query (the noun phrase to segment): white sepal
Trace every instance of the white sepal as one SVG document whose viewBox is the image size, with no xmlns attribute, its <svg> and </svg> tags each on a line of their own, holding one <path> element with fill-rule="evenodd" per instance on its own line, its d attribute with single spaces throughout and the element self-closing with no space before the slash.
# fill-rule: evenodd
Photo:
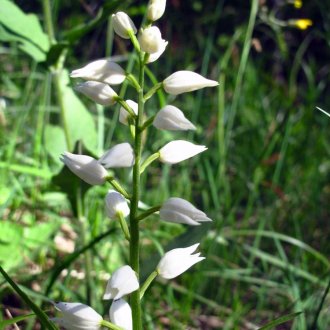
<svg viewBox="0 0 330 330">
<path fill-rule="evenodd" d="M 204 146 L 200 145 L 196 145 L 190 142 L 182 140 L 176 140 L 166 144 L 164 147 L 159 150 L 160 157 L 160 161 L 164 163 L 173 164 L 183 161 L 196 155 L 208 149 Z"/>
<path fill-rule="evenodd" d="M 160 219 L 165 221 L 190 225 L 200 225 L 200 222 L 207 222 L 212 221 L 204 212 L 198 209 L 193 205 L 189 202 L 185 200 L 180 198 L 172 197 L 167 200 L 162 206 L 159 212 Z"/>
<path fill-rule="evenodd" d="M 131 309 L 129 305 L 126 301 L 122 299 L 117 299 L 119 300 L 114 300 L 110 308 L 109 314 L 111 322 L 118 326 L 119 326 L 125 330 L 131 330 L 133 329 L 132 320 L 132 313 Z"/>
<path fill-rule="evenodd" d="M 92 62 L 83 67 L 79 69 L 73 70 L 70 75 L 70 77 L 75 78 L 81 78 L 86 80 L 97 81 L 105 83 L 112 85 L 116 85 L 120 84 L 125 80 L 126 76 L 125 71 L 116 63 L 106 59 L 101 59 Z"/>
<path fill-rule="evenodd" d="M 119 299 L 128 294 L 135 291 L 139 288 L 139 283 L 137 277 L 135 273 L 131 267 L 126 265 L 121 267 L 114 272 L 109 280 L 107 284 L 106 291 L 103 297 L 104 300 L 114 299 L 115 300 Z"/>
<path fill-rule="evenodd" d="M 95 159 L 89 156 L 83 155 L 73 154 L 68 152 L 64 152 L 60 159 L 71 171 L 84 181 L 92 185 L 100 185 L 104 183 L 108 174 L 107 170 Z"/>
<path fill-rule="evenodd" d="M 110 105 L 112 105 L 116 103 L 116 97 L 118 97 L 117 93 L 108 85 L 100 82 L 94 81 L 87 81 L 78 85 L 73 88 L 77 91 L 82 93 L 97 103 L 105 106 Z"/>
<path fill-rule="evenodd" d="M 149 20 L 154 21 L 158 20 L 161 16 L 162 17 L 165 11 L 166 5 L 166 0 L 151 0 L 149 3 L 147 11 L 147 16 Z"/>
<path fill-rule="evenodd" d="M 129 215 L 130 211 L 126 200 L 121 194 L 116 191 L 112 190 L 109 190 L 105 198 L 106 212 L 107 216 L 112 219 L 114 219 L 118 218 L 119 213 L 120 213 L 125 217 Z"/>
<path fill-rule="evenodd" d="M 132 31 L 134 35 L 135 34 L 137 33 L 137 30 L 133 22 L 129 16 L 126 13 L 122 12 L 116 12 L 118 13 L 112 15 L 114 31 L 121 37 L 125 39 L 129 39 L 130 38 L 128 32 L 128 31 Z"/>
<path fill-rule="evenodd" d="M 124 107 L 121 107 L 120 109 L 119 118 L 119 122 L 126 125 L 128 124 L 128 119 L 130 116 L 130 115 Z M 135 102 L 131 100 L 126 100 L 126 102 L 136 115 L 138 114 L 138 104 Z"/>
<path fill-rule="evenodd" d="M 206 258 L 200 257 L 200 253 L 192 254 L 197 248 L 200 244 L 196 244 L 186 248 L 180 248 L 174 249 L 166 253 L 165 254 L 160 261 L 157 267 L 157 269 L 159 276 L 165 279 L 171 279 L 176 277 L 183 273 L 192 266 Z"/>
<path fill-rule="evenodd" d="M 165 91 L 170 94 L 177 95 L 183 93 L 192 91 L 207 87 L 214 87 L 220 84 L 216 81 L 208 79 L 194 72 L 190 71 L 177 71 L 166 78 L 163 82 L 163 86 Z"/>
<path fill-rule="evenodd" d="M 114 146 L 110 149 L 104 153 L 104 154 L 99 160 L 100 163 L 106 168 L 112 168 L 129 167 L 133 166 L 134 162 L 134 153 L 133 149 L 129 143 L 121 143 Z"/>
<path fill-rule="evenodd" d="M 151 63 L 157 60 L 164 52 L 168 44 L 168 42 L 167 40 L 164 44 L 163 42 L 158 52 L 151 54 L 149 54 L 149 56 L 146 62 L 147 63 Z"/>
<path fill-rule="evenodd" d="M 61 317 L 52 319 L 55 322 L 69 330 L 97 330 L 101 329 L 102 316 L 89 306 L 79 303 L 71 303 L 59 302 L 55 304 L 55 308 L 62 313 Z"/>
<path fill-rule="evenodd" d="M 162 38 L 161 33 L 158 27 L 154 26 L 152 26 L 147 28 L 142 31 L 139 37 L 139 41 L 142 52 L 143 51 L 147 53 L 152 54 L 158 53 L 164 51 L 166 47 L 166 41 Z"/>
<path fill-rule="evenodd" d="M 184 115 L 182 111 L 176 107 L 171 105 L 167 105 L 158 112 L 153 122 L 153 124 L 156 128 L 160 129 L 169 130 L 195 130 L 196 128 Z"/>
</svg>

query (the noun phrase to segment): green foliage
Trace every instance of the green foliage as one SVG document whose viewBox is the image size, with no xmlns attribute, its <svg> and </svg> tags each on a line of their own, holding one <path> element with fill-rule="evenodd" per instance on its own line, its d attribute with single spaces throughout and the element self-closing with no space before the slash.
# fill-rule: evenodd
<svg viewBox="0 0 330 330">
<path fill-rule="evenodd" d="M 163 57 L 151 65 L 157 77 L 164 78 L 179 68 L 192 69 L 221 81 L 217 95 L 214 91 L 202 91 L 172 99 L 160 92 L 158 101 L 150 101 L 147 111 L 150 116 L 167 102 L 179 107 L 192 122 L 197 123 L 197 129 L 188 139 L 209 146 L 208 152 L 182 166 L 160 166 L 153 162 L 147 184 L 143 182 L 143 202 L 150 207 L 171 196 L 180 196 L 190 200 L 215 221 L 209 227 L 189 229 L 175 224 L 162 224 L 158 229 L 158 216 L 153 216 L 143 221 L 142 239 L 148 244 L 142 254 L 144 277 L 148 276 L 163 250 L 194 243 L 206 235 L 201 247 L 206 259 L 195 270 L 166 285 L 156 283 L 146 295 L 153 302 L 144 306 L 146 329 L 164 328 L 179 329 L 256 329 L 262 325 L 300 330 L 316 325 L 320 330 L 326 330 L 329 324 L 327 283 L 329 271 L 329 247 L 330 150 L 329 119 L 314 107 L 318 106 L 329 112 L 329 6 L 326 2 L 305 2 L 302 11 L 279 7 L 279 2 L 272 2 L 272 6 L 259 8 L 252 36 L 252 44 L 245 42 L 249 54 L 241 72 L 241 87 L 237 89 L 237 76 L 239 71 L 250 12 L 250 1 L 168 1 L 167 17 L 159 22 L 164 28 L 164 38 L 173 40 Z M 131 11 L 135 16 L 140 14 L 146 1 L 106 1 L 103 9 L 96 0 L 86 12 L 80 2 L 52 2 L 57 42 L 51 47 L 40 23 L 45 21 L 38 5 L 31 2 L 0 0 L 0 47 L 1 64 L 0 97 L 6 99 L 6 106 L 0 110 L 0 264 L 17 283 L 23 283 L 25 287 L 40 286 L 41 296 L 34 296 L 38 305 L 46 291 L 50 299 L 89 302 L 105 316 L 108 310 L 101 300 L 105 284 L 103 277 L 127 261 L 128 256 L 119 252 L 124 243 L 113 229 L 105 217 L 102 196 L 107 187 L 90 189 L 68 173 L 59 161 L 60 154 L 67 149 L 61 114 L 52 78 L 59 60 L 66 54 L 61 81 L 72 146 L 97 156 L 99 152 L 127 139 L 126 132 L 118 127 L 118 109 L 101 109 L 74 93 L 67 72 L 96 58 L 108 56 L 111 48 L 130 69 L 135 57 L 127 58 L 128 44 L 112 36 L 109 15 L 117 8 L 133 3 Z M 300 31 L 291 27 L 280 27 L 261 19 L 260 14 L 274 11 L 285 21 L 298 16 L 313 18 L 314 25 L 310 30 Z M 171 139 L 180 139 L 180 133 L 150 131 L 150 149 L 157 150 Z M 53 239 L 59 234 L 75 242 L 75 252 L 70 256 L 59 251 Z M 2 284 L 0 290 L 4 305 L 18 309 L 22 307 L 10 298 L 7 286 Z M 115 174 L 125 187 L 130 188 L 130 172 L 116 169 Z M 22 316 L 27 330 L 33 327 L 35 318 Z M 74 272 L 85 275 L 91 267 L 90 278 L 79 279 Z M 234 94 L 237 102 L 236 115 L 231 111 Z M 85 24 L 73 26 L 73 16 Z M 37 265 L 40 272 L 35 274 L 29 269 Z M 5 325 L 22 319 L 17 315 Z M 124 98 L 131 98 L 128 88 Z"/>
</svg>

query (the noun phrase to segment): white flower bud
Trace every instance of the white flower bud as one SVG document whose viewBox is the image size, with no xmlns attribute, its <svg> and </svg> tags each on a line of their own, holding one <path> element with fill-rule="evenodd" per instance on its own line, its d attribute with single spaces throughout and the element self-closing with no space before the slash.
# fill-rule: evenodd
<svg viewBox="0 0 330 330">
<path fill-rule="evenodd" d="M 112 15 L 114 31 L 121 37 L 125 39 L 129 39 L 130 38 L 128 32 L 128 31 L 132 31 L 134 35 L 135 34 L 137 33 L 137 30 L 133 22 L 127 14 L 123 12 L 116 12 L 118 13 Z"/>
<path fill-rule="evenodd" d="M 53 318 L 52 321 L 69 330 L 73 329 L 78 330 L 82 330 L 86 329 L 91 330 L 97 330 L 101 329 L 102 316 L 89 306 L 79 303 L 69 303 L 59 302 L 55 304 L 55 308 L 61 312 L 62 317 L 58 318 Z"/>
<path fill-rule="evenodd" d="M 113 219 L 117 218 L 119 213 L 120 213 L 125 217 L 129 215 L 130 211 L 126 200 L 121 194 L 116 191 L 112 190 L 109 190 L 105 198 L 106 209 L 106 213 L 109 218 Z"/>
<path fill-rule="evenodd" d="M 151 63 L 155 61 L 162 55 L 166 48 L 168 44 L 167 40 L 165 43 L 162 43 L 161 47 L 158 52 L 151 54 L 150 53 L 146 63 Z"/>
<path fill-rule="evenodd" d="M 147 12 L 147 16 L 149 20 L 154 21 L 158 20 L 161 16 L 162 17 L 165 11 L 166 5 L 166 0 L 151 0 L 148 7 Z"/>
<path fill-rule="evenodd" d="M 99 104 L 106 106 L 108 105 L 112 105 L 116 103 L 116 99 L 114 98 L 118 97 L 117 93 L 108 85 L 100 82 L 92 81 L 89 81 L 79 84 L 75 87 L 75 90 L 82 93 L 92 100 Z"/>
<path fill-rule="evenodd" d="M 195 130 L 196 128 L 184 115 L 182 111 L 176 107 L 171 105 L 168 105 L 163 108 L 157 113 L 153 122 L 153 124 L 156 128 L 160 129 L 169 130 Z"/>
<path fill-rule="evenodd" d="M 89 156 L 83 155 L 74 154 L 67 152 L 65 152 L 60 159 L 71 171 L 84 181 L 92 185 L 100 185 L 104 183 L 108 174 L 105 168 L 95 159 Z"/>
<path fill-rule="evenodd" d="M 130 116 L 130 115 L 125 108 L 121 107 L 120 110 L 119 117 L 119 121 L 123 124 L 127 125 L 128 123 L 128 119 Z M 135 102 L 131 100 L 127 100 L 126 102 L 136 115 L 138 114 L 138 104 Z"/>
<path fill-rule="evenodd" d="M 168 77 L 163 81 L 163 85 L 164 89 L 167 93 L 175 95 L 200 89 L 207 87 L 214 87 L 220 84 L 216 81 L 207 79 L 200 75 L 194 72 L 190 71 L 177 71 Z"/>
<path fill-rule="evenodd" d="M 200 145 L 196 145 L 190 142 L 182 140 L 177 140 L 168 143 L 162 148 L 159 151 L 160 157 L 160 161 L 164 163 L 173 164 L 183 161 L 196 155 L 208 149 L 204 146 Z"/>
<path fill-rule="evenodd" d="M 115 300 L 122 298 L 123 296 L 135 291 L 139 288 L 139 283 L 137 277 L 135 273 L 131 267 L 126 265 L 121 267 L 114 272 L 111 277 L 107 284 L 106 291 L 103 297 L 104 300 L 114 299 Z"/>
<path fill-rule="evenodd" d="M 192 254 L 197 248 L 200 244 L 196 244 L 186 248 L 180 248 L 174 249 L 166 253 L 165 254 L 160 261 L 157 267 L 157 269 L 159 276 L 165 279 L 170 279 L 174 278 L 178 276 L 184 272 L 192 266 L 197 263 L 206 258 L 200 257 L 200 253 Z"/>
<path fill-rule="evenodd" d="M 165 50 L 166 46 L 166 41 L 162 39 L 161 34 L 159 28 L 155 26 L 151 26 L 151 27 L 144 29 L 141 34 L 139 38 L 139 41 L 142 52 L 143 51 L 150 54 L 158 53 Z"/>
<path fill-rule="evenodd" d="M 99 160 L 100 163 L 106 168 L 126 167 L 130 167 L 133 166 L 134 162 L 134 152 L 130 144 L 128 143 L 123 143 L 113 146 L 112 148 L 105 152 L 105 153 Z"/>
<path fill-rule="evenodd" d="M 162 206 L 159 213 L 160 219 L 169 222 L 180 223 L 190 225 L 200 225 L 200 222 L 207 222 L 212 221 L 206 214 L 184 199 L 172 197 L 165 202 Z"/>
<path fill-rule="evenodd" d="M 133 329 L 132 320 L 132 313 L 131 309 L 129 305 L 126 301 L 122 299 L 117 299 L 119 300 L 114 300 L 110 308 L 109 314 L 111 322 L 125 330 L 131 330 Z"/>
<path fill-rule="evenodd" d="M 105 83 L 112 85 L 117 85 L 122 83 L 126 79 L 125 71 L 116 63 L 106 59 L 101 59 L 92 62 L 81 68 L 75 70 L 71 72 L 70 77 L 75 78 L 81 78 L 87 80 L 97 81 Z"/>
</svg>

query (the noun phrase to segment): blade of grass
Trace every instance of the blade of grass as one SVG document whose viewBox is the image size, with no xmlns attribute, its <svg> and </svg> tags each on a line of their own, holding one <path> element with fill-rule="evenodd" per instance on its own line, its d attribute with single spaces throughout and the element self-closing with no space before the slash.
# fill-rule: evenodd
<svg viewBox="0 0 330 330">
<path fill-rule="evenodd" d="M 24 301 L 34 312 L 40 321 L 42 325 L 51 330 L 57 330 L 57 327 L 51 322 L 46 314 L 22 291 L 19 287 L 10 277 L 0 265 L 0 271 L 3 276 L 11 286 L 14 290 Z"/>
<path fill-rule="evenodd" d="M 33 317 L 36 315 L 33 313 L 29 314 L 19 316 L 0 322 L 0 329 L 5 329 L 5 327 L 10 325 L 24 320 L 31 317 Z"/>
<path fill-rule="evenodd" d="M 273 329 L 278 325 L 285 323 L 293 319 L 302 313 L 303 312 L 294 312 L 296 313 L 291 313 L 280 317 L 263 326 L 260 328 L 257 329 L 259 330 L 266 330 Z"/>
</svg>

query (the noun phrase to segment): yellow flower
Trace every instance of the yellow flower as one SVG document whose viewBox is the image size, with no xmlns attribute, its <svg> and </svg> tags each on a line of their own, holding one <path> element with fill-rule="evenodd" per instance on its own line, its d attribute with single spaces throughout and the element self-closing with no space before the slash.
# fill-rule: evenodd
<svg viewBox="0 0 330 330">
<path fill-rule="evenodd" d="M 298 29 L 305 30 L 313 24 L 312 20 L 308 19 L 298 19 L 296 20 L 292 20 L 292 25 L 298 28 Z"/>
<path fill-rule="evenodd" d="M 294 0 L 294 4 L 293 2 L 295 8 L 300 9 L 302 6 L 303 5 L 302 0 Z"/>
</svg>

